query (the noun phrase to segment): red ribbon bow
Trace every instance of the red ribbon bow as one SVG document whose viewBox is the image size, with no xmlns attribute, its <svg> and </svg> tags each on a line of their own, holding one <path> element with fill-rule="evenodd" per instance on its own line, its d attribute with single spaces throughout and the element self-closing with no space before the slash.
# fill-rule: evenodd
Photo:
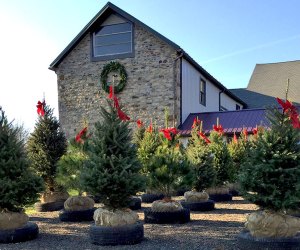
<svg viewBox="0 0 300 250">
<path fill-rule="evenodd" d="M 299 114 L 298 113 L 296 108 L 292 103 L 287 100 L 285 101 L 287 102 L 282 101 L 280 98 L 276 98 L 278 103 L 282 106 L 283 110 L 284 113 L 288 113 L 289 115 L 289 117 L 292 123 L 292 126 L 295 128 L 300 128 Z"/>
<path fill-rule="evenodd" d="M 245 137 L 245 142 L 247 140 L 248 136 L 248 132 L 246 128 L 244 128 L 243 131 L 243 133 Z"/>
<path fill-rule="evenodd" d="M 140 128 L 144 125 L 142 121 L 139 119 L 138 119 L 136 123 L 137 123 L 138 128 Z"/>
<path fill-rule="evenodd" d="M 44 106 L 47 105 L 45 103 L 45 99 L 43 102 L 38 101 L 37 106 L 36 104 L 37 110 L 38 115 L 44 116 L 45 114 Z"/>
<path fill-rule="evenodd" d="M 77 134 L 75 138 L 76 142 L 81 143 L 83 143 L 84 142 L 81 137 L 87 133 L 87 127 L 84 128 Z"/>
<path fill-rule="evenodd" d="M 174 128 L 170 128 L 162 129 L 159 131 L 163 132 L 164 135 L 166 139 L 171 140 L 175 137 L 174 136 L 179 132 L 175 129 L 177 128 L 172 127 Z"/>
<path fill-rule="evenodd" d="M 254 136 L 255 134 L 255 137 L 258 133 L 258 128 L 257 127 L 253 129 L 252 130 Z"/>
<path fill-rule="evenodd" d="M 205 140 L 207 144 L 208 144 L 212 142 L 207 138 L 205 134 L 201 132 L 197 133 L 199 134 L 199 136 Z"/>
<path fill-rule="evenodd" d="M 192 129 L 196 127 L 196 126 L 201 124 L 201 122 L 198 118 L 197 116 L 196 119 L 195 117 L 192 125 Z"/>
<path fill-rule="evenodd" d="M 238 143 L 238 140 L 236 134 L 234 132 L 233 141 L 234 143 Z"/>
<path fill-rule="evenodd" d="M 217 125 L 219 126 L 213 125 L 213 129 L 221 135 L 225 132 L 224 131 L 222 127 L 222 125 Z"/>
</svg>

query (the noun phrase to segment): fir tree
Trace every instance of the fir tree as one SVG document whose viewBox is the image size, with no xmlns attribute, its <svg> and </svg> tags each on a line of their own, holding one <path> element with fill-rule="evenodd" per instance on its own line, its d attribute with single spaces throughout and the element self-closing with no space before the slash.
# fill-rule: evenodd
<svg viewBox="0 0 300 250">
<path fill-rule="evenodd" d="M 140 120 L 138 120 L 137 123 L 137 127 L 134 132 L 132 142 L 133 140 L 133 142 L 138 149 L 140 146 L 140 144 L 144 137 L 145 133 L 146 130 L 144 125 L 142 121 Z"/>
<path fill-rule="evenodd" d="M 228 144 L 228 148 L 232 161 L 232 173 L 229 181 L 233 183 L 236 182 L 238 177 L 239 171 L 241 165 L 248 157 L 249 151 L 251 146 L 251 142 L 248 139 L 247 135 L 244 131 L 237 140 L 233 138 Z"/>
<path fill-rule="evenodd" d="M 245 198 L 265 209 L 269 209 L 275 211 L 284 211 L 288 209 L 294 209 L 299 207 L 300 187 L 300 129 L 294 128 L 289 113 L 274 108 L 268 111 L 268 118 L 270 122 L 270 128 L 263 133 L 259 133 L 257 138 L 254 142 L 254 146 L 250 152 L 250 155 L 245 163 L 241 167 L 240 179 L 241 185 Z"/>
<path fill-rule="evenodd" d="M 223 136 L 220 132 L 212 131 L 209 138 L 210 138 L 211 143 L 210 144 L 210 149 L 213 154 L 213 165 L 216 172 L 216 186 L 221 186 L 225 184 L 230 181 L 232 174 L 233 169 L 232 164 L 232 160 L 229 153 L 226 142 L 223 137 Z"/>
<path fill-rule="evenodd" d="M 24 147 L 24 141 L 20 137 L 20 127 L 15 127 L 7 121 L 4 112 L 0 108 L 0 212 L 6 210 L 18 212 L 26 205 L 32 204 L 38 199 L 38 193 L 43 190 L 42 179 L 34 174 L 30 169 L 28 159 L 27 159 Z"/>
<path fill-rule="evenodd" d="M 80 196 L 84 190 L 81 183 L 80 179 L 81 173 L 83 170 L 84 163 L 88 158 L 87 152 L 88 150 L 88 144 L 90 135 L 88 135 L 87 130 L 87 126 L 77 134 L 76 139 L 69 140 L 67 152 L 61 157 L 58 163 L 57 176 L 56 180 L 59 185 L 64 186 L 67 190 L 70 189 L 77 190 Z"/>
<path fill-rule="evenodd" d="M 108 111 L 101 106 L 101 114 L 103 121 L 95 123 L 95 128 L 89 149 L 88 159 L 85 164 L 85 171 L 82 172 L 82 179 L 85 190 L 91 193 L 101 195 L 100 200 L 110 209 L 114 209 L 128 207 L 130 199 L 130 196 L 141 190 L 145 181 L 139 173 L 141 168 L 138 160 L 136 156 L 136 149 L 132 144 L 131 131 L 128 126 L 128 122 L 123 121 L 119 118 L 117 109 L 113 107 L 113 102 L 108 99 L 109 107 Z"/>
<path fill-rule="evenodd" d="M 186 150 L 187 158 L 191 164 L 193 176 L 193 187 L 197 192 L 201 192 L 205 189 L 210 187 L 214 185 L 216 177 L 216 172 L 213 166 L 213 158 L 212 153 L 209 147 L 209 141 L 205 141 L 205 136 L 200 129 L 199 124 L 195 124 L 192 129 L 191 134 L 191 138 L 189 138 L 187 148 Z"/>
<path fill-rule="evenodd" d="M 161 133 L 160 136 L 160 144 L 157 148 L 154 154 L 149 161 L 149 178 L 152 186 L 161 191 L 168 197 L 172 196 L 171 195 L 172 191 L 180 186 L 183 181 L 183 177 L 189 174 L 190 170 L 189 164 L 188 164 L 184 153 L 183 152 L 183 146 L 179 142 L 176 129 L 174 128 L 160 130 L 164 133 L 164 137 Z"/>
<path fill-rule="evenodd" d="M 67 145 L 67 141 L 64 134 L 60 129 L 60 125 L 58 120 L 53 115 L 53 110 L 47 104 L 44 108 L 45 114 L 39 116 L 34 129 L 33 133 L 30 134 L 27 145 L 27 149 L 29 158 L 31 162 L 32 168 L 36 171 L 38 175 L 42 177 L 45 183 L 46 187 L 46 192 L 51 191 L 57 191 L 58 187 L 55 180 L 57 173 L 57 164 L 60 158 L 66 151 Z"/>
</svg>

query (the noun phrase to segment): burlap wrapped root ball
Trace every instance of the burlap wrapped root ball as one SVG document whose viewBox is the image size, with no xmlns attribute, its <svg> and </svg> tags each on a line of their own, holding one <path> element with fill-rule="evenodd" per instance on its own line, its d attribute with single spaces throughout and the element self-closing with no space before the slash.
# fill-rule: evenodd
<svg viewBox="0 0 300 250">
<path fill-rule="evenodd" d="M 7 211 L 9 212 L 0 212 L 0 230 L 8 230 L 20 228 L 24 226 L 25 226 L 29 219 L 29 217 L 23 212 L 13 212 Z"/>
<path fill-rule="evenodd" d="M 182 206 L 179 202 L 171 200 L 157 200 L 152 203 L 151 210 L 154 212 L 169 212 L 182 210 L 183 208 Z"/>
<path fill-rule="evenodd" d="M 187 202 L 200 202 L 207 201 L 209 197 L 209 195 L 205 192 L 189 191 L 188 191 L 184 193 L 184 197 Z"/>
<path fill-rule="evenodd" d="M 284 237 L 292 237 L 296 235 L 300 229 L 300 218 L 274 212 L 258 211 L 260 212 L 255 212 L 250 214 L 247 218 L 247 222 L 245 223 L 245 227 L 249 230 L 252 236 L 257 237 L 277 237 L 275 238 Z"/>
<path fill-rule="evenodd" d="M 41 197 L 40 199 L 41 203 L 48 203 L 60 201 L 65 201 L 69 196 L 68 192 L 64 191 L 65 192 L 60 191 L 58 192 L 46 192 L 42 193 Z"/>
<path fill-rule="evenodd" d="M 99 209 L 95 210 L 93 218 L 95 222 L 95 225 L 102 226 L 109 226 L 113 227 L 116 226 L 120 226 L 134 224 L 139 220 L 137 213 L 136 213 L 129 209 L 123 210 L 118 210 L 112 211 L 105 209 L 101 208 L 97 208 Z"/>
<path fill-rule="evenodd" d="M 229 194 L 229 188 L 227 187 L 210 187 L 212 188 L 207 188 L 205 191 L 206 193 L 210 195 L 219 194 Z"/>
<path fill-rule="evenodd" d="M 94 200 L 89 197 L 85 196 L 71 196 L 73 197 L 69 197 L 64 203 L 64 209 L 68 211 L 79 211 L 91 209 L 93 208 L 95 203 Z"/>
</svg>

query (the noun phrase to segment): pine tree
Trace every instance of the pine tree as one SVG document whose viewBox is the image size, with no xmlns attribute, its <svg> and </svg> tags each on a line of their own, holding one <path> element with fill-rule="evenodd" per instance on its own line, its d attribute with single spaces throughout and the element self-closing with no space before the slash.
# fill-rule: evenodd
<svg viewBox="0 0 300 250">
<path fill-rule="evenodd" d="M 190 170 L 190 166 L 187 162 L 185 155 L 183 151 L 183 146 L 179 142 L 177 132 L 175 128 L 174 128 L 160 130 L 164 133 L 164 137 L 161 133 L 160 136 L 160 143 L 156 150 L 154 154 L 149 161 L 149 178 L 152 186 L 161 191 L 168 197 L 170 197 L 172 192 L 181 185 L 184 176 L 189 174 Z"/>
<path fill-rule="evenodd" d="M 229 153 L 226 142 L 224 139 L 222 134 L 218 132 L 214 131 L 212 131 L 209 138 L 210 138 L 211 143 L 210 144 L 210 149 L 213 154 L 213 165 L 216 172 L 216 186 L 221 186 L 229 182 L 232 175 L 232 160 Z"/>
<path fill-rule="evenodd" d="M 0 211 L 10 210 L 9 211 L 19 212 L 26 205 L 32 204 L 38 199 L 38 193 L 42 191 L 43 189 L 42 179 L 34 174 L 30 169 L 28 159 L 27 159 L 24 147 L 24 141 L 20 137 L 20 128 L 14 126 L 8 122 L 3 111 L 0 108 Z"/>
<path fill-rule="evenodd" d="M 294 209 L 299 207 L 300 187 L 300 129 L 293 127 L 289 113 L 275 108 L 268 111 L 268 118 L 270 122 L 270 128 L 263 133 L 259 133 L 257 138 L 254 142 L 254 146 L 250 152 L 250 155 L 245 163 L 241 167 L 240 179 L 241 185 L 245 198 L 265 209 L 269 209 L 275 211 L 284 211 L 288 209 Z"/>
<path fill-rule="evenodd" d="M 144 125 L 142 121 L 140 120 L 138 120 L 137 123 L 137 127 L 134 132 L 133 134 L 133 138 L 132 140 L 136 147 L 139 148 L 140 146 L 141 141 L 143 140 L 146 130 Z"/>
<path fill-rule="evenodd" d="M 113 107 L 113 102 L 108 99 L 109 107 L 108 111 L 101 106 L 101 114 L 103 121 L 96 123 L 89 149 L 88 159 L 85 164 L 85 171 L 82 172 L 82 181 L 86 191 L 95 194 L 100 194 L 101 201 L 110 209 L 114 209 L 128 207 L 130 199 L 130 196 L 141 190 L 145 181 L 139 173 L 141 168 L 138 160 L 136 156 L 136 148 L 132 144 L 131 131 L 128 126 L 128 122 L 120 120 L 117 109 Z"/>
<path fill-rule="evenodd" d="M 73 139 L 69 141 L 67 151 L 59 160 L 58 165 L 56 181 L 59 185 L 64 186 L 67 190 L 70 189 L 77 190 L 80 196 L 84 190 L 84 189 L 80 180 L 81 173 L 83 170 L 84 162 L 88 159 L 88 155 L 87 155 L 89 139 L 90 135 L 88 135 L 87 130 L 87 126 L 77 134 L 77 140 Z M 82 134 L 79 138 L 80 132 Z"/>
<path fill-rule="evenodd" d="M 37 121 L 35 125 L 34 131 L 30 134 L 27 145 L 27 149 L 29 158 L 31 162 L 32 168 L 36 171 L 38 175 L 42 177 L 45 183 L 46 188 L 46 192 L 51 191 L 57 191 L 58 187 L 55 181 L 57 174 L 57 164 L 61 156 L 66 152 L 67 146 L 67 141 L 64 134 L 60 129 L 60 125 L 58 120 L 53 115 L 53 110 L 47 104 L 45 107 L 45 112 L 44 116 L 39 116 Z"/>
<path fill-rule="evenodd" d="M 249 151 L 251 146 L 251 142 L 248 139 L 246 134 L 242 132 L 240 136 L 236 141 L 233 138 L 228 144 L 228 148 L 232 161 L 232 173 L 230 178 L 230 182 L 235 183 L 237 180 L 241 164 L 248 158 Z"/>
<path fill-rule="evenodd" d="M 186 150 L 187 158 L 191 164 L 193 176 L 193 187 L 197 192 L 201 192 L 205 189 L 210 187 L 214 185 L 216 178 L 216 172 L 213 166 L 213 158 L 211 150 L 210 150 L 208 142 L 204 138 L 200 136 L 200 131 L 199 124 L 195 124 L 195 125 L 191 132 L 191 138 L 189 138 L 187 148 Z M 201 135 L 205 136 L 204 134 Z"/>
</svg>

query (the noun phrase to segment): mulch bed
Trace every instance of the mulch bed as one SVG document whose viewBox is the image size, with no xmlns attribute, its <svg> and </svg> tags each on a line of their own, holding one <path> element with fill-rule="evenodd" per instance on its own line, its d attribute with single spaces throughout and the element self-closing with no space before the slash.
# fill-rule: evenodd
<svg viewBox="0 0 300 250">
<path fill-rule="evenodd" d="M 253 211 L 257 210 L 257 206 L 246 201 L 241 197 L 233 197 L 233 201 L 227 202 L 217 202 L 215 205 L 216 209 L 211 211 L 203 212 L 195 212 L 191 211 L 191 221 L 184 224 L 144 224 L 144 230 L 145 238 L 140 244 L 125 246 L 107 246 L 103 247 L 91 244 L 89 237 L 89 229 L 92 222 L 61 222 L 59 219 L 59 211 L 38 213 L 31 215 L 30 220 L 38 224 L 40 233 L 38 238 L 31 241 L 13 244 L 0 244 L 0 250 L 13 249 L 17 250 L 24 249 L 32 250 L 39 249 L 59 249 L 63 250 L 72 249 L 86 250 L 93 249 L 141 249 L 145 250 L 162 249 L 196 249 L 233 250 L 238 249 L 236 237 L 244 228 L 244 224 L 246 216 Z M 150 207 L 151 204 L 142 203 L 142 209 L 136 211 L 143 222 L 144 217 L 143 208 Z M 176 199 L 181 199 L 184 197 L 176 197 Z"/>
</svg>

